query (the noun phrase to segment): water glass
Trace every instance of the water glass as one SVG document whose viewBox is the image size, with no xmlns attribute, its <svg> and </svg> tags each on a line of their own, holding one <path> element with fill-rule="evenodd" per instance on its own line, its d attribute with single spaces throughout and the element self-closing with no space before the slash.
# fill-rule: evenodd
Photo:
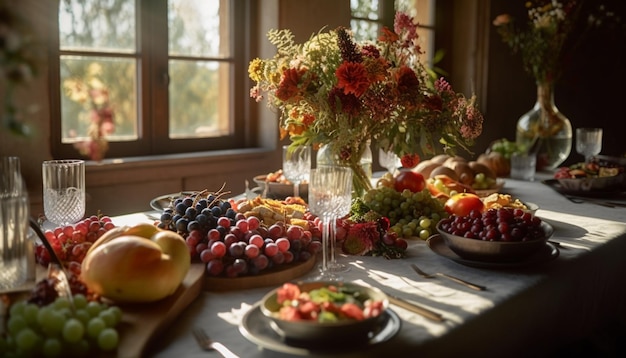
<svg viewBox="0 0 626 358">
<path fill-rule="evenodd" d="M 311 150 L 310 146 L 301 146 L 293 147 L 286 145 L 283 148 L 283 174 L 294 186 L 294 196 L 299 198 L 299 189 L 300 183 L 309 179 L 309 173 L 311 166 Z"/>
<path fill-rule="evenodd" d="M 30 277 L 29 259 L 34 259 L 34 254 L 29 249 L 28 233 L 29 229 L 29 211 L 28 194 L 20 170 L 19 157 L 2 157 L 0 163 L 0 254 L 2 258 L 0 262 L 0 291 L 4 292 L 21 287 Z"/>
<path fill-rule="evenodd" d="M 382 167 L 386 168 L 389 173 L 394 174 L 398 168 L 402 167 L 401 161 L 399 157 L 392 151 L 387 152 L 382 149 L 379 149 L 379 163 Z"/>
<path fill-rule="evenodd" d="M 74 224 L 83 218 L 85 213 L 85 164 L 83 160 L 51 160 L 49 161 L 44 161 L 42 166 L 43 182 L 43 190 L 44 212 L 47 220 L 59 226 Z"/>
<path fill-rule="evenodd" d="M 584 155 L 586 164 L 592 157 L 600 153 L 602 146 L 602 138 L 603 132 L 602 128 L 576 128 L 576 150 L 579 154 Z"/>
<path fill-rule="evenodd" d="M 510 160 L 511 164 L 510 177 L 514 179 L 518 179 L 530 181 L 534 180 L 534 176 L 536 171 L 536 155 L 532 153 L 521 153 L 517 152 L 512 154 Z"/>
<path fill-rule="evenodd" d="M 346 215 L 345 209 L 349 210 L 351 201 L 352 185 L 352 170 L 347 167 L 321 167 L 311 170 L 309 185 L 309 210 L 322 219 L 322 256 L 321 275 L 315 279 L 324 280 L 341 280 L 342 278 L 335 271 L 331 269 L 331 264 L 334 260 L 334 234 L 333 225 L 336 225 L 336 218 L 340 215 Z"/>
</svg>

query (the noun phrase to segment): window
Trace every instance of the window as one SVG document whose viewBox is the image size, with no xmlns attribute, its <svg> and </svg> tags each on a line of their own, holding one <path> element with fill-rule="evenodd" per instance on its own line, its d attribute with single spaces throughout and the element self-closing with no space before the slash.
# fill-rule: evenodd
<svg viewBox="0 0 626 358">
<path fill-rule="evenodd" d="M 351 27 L 353 29 L 355 37 L 360 40 L 375 39 L 377 38 L 383 26 L 393 28 L 394 19 L 396 11 L 402 11 L 414 17 L 418 24 L 420 38 L 423 42 L 422 47 L 425 51 L 426 61 L 432 61 L 434 54 L 434 36 L 435 0 L 397 0 L 393 1 L 379 0 L 350 0 L 352 14 Z"/>
<path fill-rule="evenodd" d="M 247 76 L 246 50 L 248 1 L 224 0 L 60 0 L 58 17 L 58 51 L 50 68 L 59 68 L 52 79 L 52 129 L 53 155 L 60 157 L 77 156 L 74 143 L 86 140 L 96 120 L 106 123 L 99 129 L 112 130 L 105 136 L 110 145 L 106 157 L 126 157 L 238 148 L 249 146 L 244 113 L 248 92 L 245 88 Z"/>
</svg>

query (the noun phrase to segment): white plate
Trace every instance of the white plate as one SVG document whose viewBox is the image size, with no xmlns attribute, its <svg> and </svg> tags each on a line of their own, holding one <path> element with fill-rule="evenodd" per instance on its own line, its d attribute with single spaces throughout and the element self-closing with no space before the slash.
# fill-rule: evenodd
<svg viewBox="0 0 626 358">
<path fill-rule="evenodd" d="M 307 356 L 314 354 L 337 354 L 347 349 L 352 353 L 358 350 L 364 350 L 374 345 L 388 341 L 398 333 L 401 327 L 401 321 L 397 314 L 390 309 L 387 309 L 384 314 L 388 316 L 386 323 L 378 332 L 373 332 L 369 341 L 360 346 L 351 346 L 348 344 L 343 347 L 326 347 L 322 344 L 317 344 L 313 347 L 291 345 L 287 342 L 270 326 L 270 322 L 262 313 L 260 309 L 259 303 L 256 303 L 243 317 L 239 330 L 245 338 L 261 347 L 272 351 L 285 353 L 290 355 Z"/>
</svg>

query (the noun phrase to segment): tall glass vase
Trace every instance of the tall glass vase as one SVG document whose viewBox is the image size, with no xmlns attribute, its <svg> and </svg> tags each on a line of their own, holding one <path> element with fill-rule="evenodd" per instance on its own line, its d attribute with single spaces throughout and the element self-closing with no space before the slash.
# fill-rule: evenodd
<svg viewBox="0 0 626 358">
<path fill-rule="evenodd" d="M 537 170 L 553 170 L 566 160 L 570 153 L 572 144 L 572 128 L 569 119 L 559 111 L 554 102 L 554 84 L 550 82 L 537 83 L 537 99 L 533 109 L 521 116 L 517 122 L 516 133 L 516 141 L 518 145 L 537 153 Z"/>
<path fill-rule="evenodd" d="M 368 140 L 358 144 L 353 148 L 353 152 L 348 159 L 341 159 L 338 154 L 340 150 L 334 147 L 332 143 L 324 145 L 319 149 L 316 157 L 317 167 L 332 166 L 346 166 L 352 168 L 353 192 L 353 197 L 363 197 L 366 192 L 372 188 L 371 180 L 372 174 L 372 160 L 371 142 Z"/>
</svg>

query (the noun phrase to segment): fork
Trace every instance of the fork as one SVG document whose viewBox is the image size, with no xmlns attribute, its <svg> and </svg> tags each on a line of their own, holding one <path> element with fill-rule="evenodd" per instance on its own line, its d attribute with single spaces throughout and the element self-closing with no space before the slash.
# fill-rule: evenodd
<svg viewBox="0 0 626 358">
<path fill-rule="evenodd" d="M 453 276 L 443 273 L 438 272 L 434 274 L 428 274 L 423 271 L 415 264 L 411 264 L 412 269 L 421 276 L 425 278 L 434 278 L 437 276 L 445 277 L 453 281 L 466 286 L 472 289 L 480 291 L 486 290 L 486 286 L 477 285 Z"/>
<path fill-rule="evenodd" d="M 198 343 L 204 350 L 208 351 L 212 351 L 214 350 L 220 353 L 223 357 L 228 358 L 239 358 L 237 355 L 230 351 L 227 347 L 220 343 L 212 340 L 205 332 L 202 328 L 194 328 L 192 332 L 195 338 Z"/>
</svg>

